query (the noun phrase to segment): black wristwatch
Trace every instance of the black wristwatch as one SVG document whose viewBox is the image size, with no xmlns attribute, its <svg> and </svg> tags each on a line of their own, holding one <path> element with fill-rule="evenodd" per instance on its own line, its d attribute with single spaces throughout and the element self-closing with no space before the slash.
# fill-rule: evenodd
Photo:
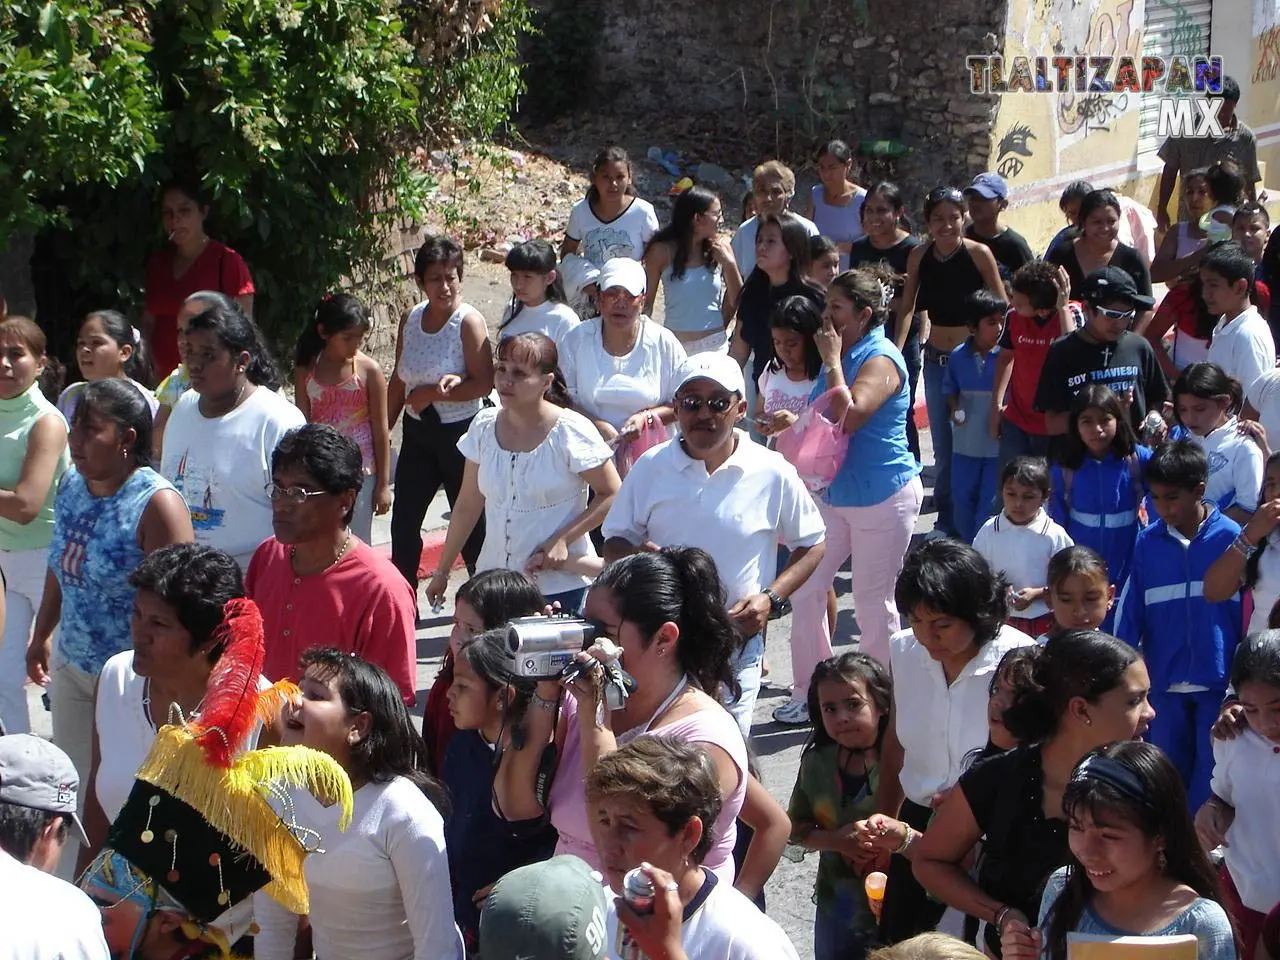
<svg viewBox="0 0 1280 960">
<path fill-rule="evenodd" d="M 783 599 L 770 589 L 763 590 L 763 592 L 770 602 L 772 614 L 778 614 L 783 607 L 784 603 Z"/>
</svg>

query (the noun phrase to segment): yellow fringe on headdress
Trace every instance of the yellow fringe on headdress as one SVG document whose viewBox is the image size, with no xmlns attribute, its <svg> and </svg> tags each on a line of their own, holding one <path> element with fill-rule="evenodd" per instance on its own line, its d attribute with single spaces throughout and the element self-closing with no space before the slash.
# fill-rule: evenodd
<svg viewBox="0 0 1280 960">
<path fill-rule="evenodd" d="M 352 816 L 353 798 L 349 777 L 339 764 L 327 754 L 305 747 L 272 747 L 241 754 L 227 770 L 210 765 L 195 739 L 184 727 L 168 725 L 160 729 L 152 748 L 136 777 L 159 788 L 200 812 L 210 824 L 253 855 L 273 879 L 264 889 L 289 910 L 301 914 L 309 912 L 307 888 L 302 869 L 307 850 L 267 800 L 272 784 L 282 784 L 308 790 L 323 802 L 337 802 L 343 807 L 338 828 L 345 830 Z"/>
<path fill-rule="evenodd" d="M 297 684 L 289 680 L 280 680 L 259 692 L 255 711 L 257 719 L 265 726 L 273 725 L 279 717 L 284 706 L 298 701 L 301 697 L 301 691 Z"/>
</svg>

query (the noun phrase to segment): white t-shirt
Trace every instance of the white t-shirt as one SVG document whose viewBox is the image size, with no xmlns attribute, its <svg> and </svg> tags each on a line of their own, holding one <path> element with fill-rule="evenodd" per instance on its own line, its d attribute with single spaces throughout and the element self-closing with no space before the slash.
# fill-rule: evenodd
<svg viewBox="0 0 1280 960">
<path fill-rule="evenodd" d="M 308 792 L 293 788 L 289 793 L 299 825 L 318 831 L 319 852 L 307 856 L 303 867 L 308 886 L 315 955 L 324 958 L 361 958 L 365 960 L 446 960 L 461 956 L 461 943 L 454 923 L 450 875 L 441 814 L 416 785 L 401 776 L 387 782 L 367 784 L 355 792 L 353 818 L 345 833 L 338 829 L 341 805 L 324 806 Z M 257 960 L 292 960 L 298 919 L 261 890 L 254 897 L 255 917 L 261 929 L 254 942 Z"/>
<path fill-rule="evenodd" d="M 100 910 L 85 893 L 62 879 L 20 862 L 5 851 L 0 849 L 0 954 L 0 960 L 109 960 Z M 75 857 L 75 844 L 71 842 L 63 857 Z"/>
<path fill-rule="evenodd" d="M 974 659 L 964 666 L 954 681 L 948 685 L 941 665 L 933 659 L 908 628 L 890 637 L 890 665 L 894 683 L 893 698 L 896 732 L 905 754 L 899 781 L 907 798 L 926 807 L 935 793 L 956 783 L 964 770 L 969 753 L 986 745 L 989 733 L 987 717 L 990 681 L 1004 655 L 1011 649 L 1036 644 L 1031 637 L 1007 625 L 1002 625 L 996 638 L 980 647 Z"/>
<path fill-rule="evenodd" d="M 758 381 L 759 396 L 763 398 L 765 415 L 770 415 L 780 410 L 787 410 L 798 415 L 808 407 L 810 398 L 817 381 L 808 379 L 797 381 L 790 379 L 785 370 L 773 371 L 767 366 Z"/>
<path fill-rule="evenodd" d="M 614 258 L 642 259 L 647 242 L 660 229 L 654 206 L 647 201 L 635 196 L 626 209 L 610 221 L 601 221 L 592 210 L 589 200 L 584 198 L 573 206 L 566 230 L 566 237 L 579 241 L 578 253 L 597 267 L 602 267 L 607 260 Z"/>
<path fill-rule="evenodd" d="M 1214 766 L 1211 788 L 1213 793 L 1236 809 L 1235 818 L 1227 832 L 1225 854 L 1226 864 L 1244 905 L 1252 910 L 1267 913 L 1280 902 L 1280 820 L 1274 816 L 1275 799 L 1280 789 L 1280 757 L 1276 756 L 1278 746 L 1249 729 L 1232 741 L 1213 740 Z"/>
<path fill-rule="evenodd" d="M 497 335 L 499 341 L 508 337 L 526 333 L 541 333 L 553 340 L 559 350 L 566 335 L 580 323 L 580 319 L 575 311 L 566 304 L 548 300 L 536 306 L 522 306 L 515 318 L 511 320 L 511 304 L 505 308 Z"/>
<path fill-rule="evenodd" d="M 692 960 L 799 960 L 795 948 L 781 927 L 738 890 L 716 878 L 710 871 L 705 871 L 708 881 L 685 909 L 681 935 L 683 951 Z M 620 929 L 614 898 L 611 894 L 608 899 L 608 940 L 611 960 L 626 960 L 619 949 Z"/>
<path fill-rule="evenodd" d="M 640 318 L 640 331 L 631 353 L 615 357 L 604 350 L 602 318 L 597 317 L 580 324 L 565 337 L 560 359 L 561 369 L 574 402 L 593 419 L 605 421 L 617 429 L 632 415 L 644 409 L 672 401 L 679 371 L 686 359 L 685 349 L 673 333 L 645 317 Z"/>
<path fill-rule="evenodd" d="M 994 570 L 1003 571 L 1014 590 L 1047 586 L 1047 569 L 1050 558 L 1059 551 L 1075 544 L 1062 526 L 1052 520 L 1043 508 L 1028 524 L 1020 526 L 1011 522 L 1002 511 L 987 521 L 975 536 L 973 546 L 988 562 Z M 1036 600 L 1022 611 L 1011 611 L 1013 616 L 1025 619 L 1041 617 L 1050 611 L 1045 600 Z"/>
<path fill-rule="evenodd" d="M 1280 445 L 1280 369 L 1272 369 L 1260 375 L 1246 391 L 1246 400 L 1258 413 L 1258 421 L 1266 431 L 1269 445 L 1275 448 Z"/>
<path fill-rule="evenodd" d="M 734 235 L 731 244 L 734 255 L 744 281 L 749 277 L 756 264 L 755 250 L 757 229 L 757 218 L 753 216 L 742 223 Z M 820 230 L 812 221 L 792 211 L 787 212 L 801 222 L 810 237 L 820 235 Z"/>
<path fill-rule="evenodd" d="M 144 701 L 146 680 L 133 670 L 133 650 L 126 650 L 108 659 L 100 674 L 95 705 L 95 718 L 100 760 L 93 786 L 98 800 L 108 822 L 115 820 L 132 790 L 137 772 L 155 741 L 156 731 L 150 721 Z M 247 749 L 255 748 L 263 724 L 256 722 L 247 742 Z M 259 677 L 259 690 L 265 689 L 271 685 L 265 677 Z"/>
<path fill-rule="evenodd" d="M 1280 598 L 1280 537 L 1274 534 L 1268 537 L 1268 541 L 1274 540 L 1258 556 L 1258 580 L 1252 591 L 1253 603 L 1253 610 L 1248 628 L 1249 632 L 1256 632 L 1267 628 L 1267 623 L 1271 610 Z"/>
<path fill-rule="evenodd" d="M 1276 348 L 1269 325 L 1252 304 L 1232 320 L 1223 315 L 1215 327 L 1207 354 L 1207 361 L 1218 365 L 1230 376 L 1238 380 L 1247 394 L 1259 377 L 1276 367 Z"/>
<path fill-rule="evenodd" d="M 485 539 L 476 566 L 478 572 L 495 569 L 523 570 L 534 550 L 586 508 L 589 486 L 579 475 L 610 460 L 613 453 L 591 421 L 573 410 L 563 410 L 546 438 L 531 452 L 511 452 L 502 448 L 496 436 L 497 409 L 488 408 L 480 410 L 457 445 L 464 457 L 478 465 L 478 485 L 485 498 Z M 533 576 L 544 596 L 588 587 L 591 579 L 563 571 L 547 570 Z M 592 557 L 597 556 L 588 536 L 568 544 L 570 557 Z"/>
<path fill-rule="evenodd" d="M 1230 417 L 1227 422 L 1204 437 L 1191 435 L 1190 440 L 1204 450 L 1208 461 L 1209 472 L 1205 497 L 1223 510 L 1236 505 L 1249 512 L 1256 510 L 1263 480 L 1264 457 L 1261 449 L 1251 437 L 1241 434 L 1236 417 Z"/>
<path fill-rule="evenodd" d="M 284 434 L 307 423 L 300 410 L 277 392 L 260 386 L 239 406 L 220 418 L 208 419 L 199 412 L 199 396 L 193 389 L 184 394 L 173 408 L 165 430 L 161 472 L 183 496 L 189 508 L 197 542 L 222 550 L 233 556 L 244 571 L 259 543 L 272 535 L 271 508 L 265 487 L 271 481 L 271 454 Z"/>
<path fill-rule="evenodd" d="M 676 439 L 643 454 L 628 473 L 601 529 L 604 538 L 622 537 L 637 545 L 648 540 L 660 546 L 691 545 L 705 550 L 715 562 L 729 605 L 766 588 L 776 578 L 777 544 L 793 549 L 814 546 L 825 538 L 825 525 L 813 499 L 794 469 L 781 455 L 751 441 L 745 432 L 736 430 L 737 448 L 714 473 L 708 474 L 704 462 L 690 458 Z"/>
</svg>

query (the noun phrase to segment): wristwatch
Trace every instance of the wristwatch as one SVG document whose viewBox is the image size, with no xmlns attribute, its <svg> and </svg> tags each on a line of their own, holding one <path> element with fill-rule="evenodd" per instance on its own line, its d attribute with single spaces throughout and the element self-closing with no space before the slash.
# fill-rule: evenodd
<svg viewBox="0 0 1280 960">
<path fill-rule="evenodd" d="M 772 614 L 778 614 L 784 605 L 783 599 L 770 589 L 763 590 L 763 592 L 770 602 Z"/>
</svg>

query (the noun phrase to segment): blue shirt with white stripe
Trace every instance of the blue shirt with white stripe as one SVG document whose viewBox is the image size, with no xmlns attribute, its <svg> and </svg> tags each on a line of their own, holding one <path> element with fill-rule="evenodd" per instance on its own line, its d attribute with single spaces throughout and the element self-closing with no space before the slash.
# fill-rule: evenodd
<svg viewBox="0 0 1280 960">
<path fill-rule="evenodd" d="M 1225 552 L 1240 533 L 1240 526 L 1206 501 L 1208 515 L 1190 542 L 1160 519 L 1138 534 L 1129 576 L 1116 609 L 1117 636 L 1141 650 L 1151 678 L 1152 689 L 1163 692 L 1176 684 L 1187 684 L 1225 691 L 1235 650 L 1243 634 L 1243 614 L 1240 592 L 1222 603 L 1210 603 L 1202 597 L 1205 571 Z"/>
<path fill-rule="evenodd" d="M 1065 528 L 1075 543 L 1095 550 L 1106 562 L 1112 583 L 1120 590 L 1127 580 L 1135 542 L 1140 529 L 1138 488 L 1145 494 L 1145 467 L 1151 456 L 1150 448 L 1138 446 L 1135 451 L 1138 482 L 1134 483 L 1134 469 L 1127 460 L 1110 453 L 1102 460 L 1086 454 L 1079 468 L 1072 471 L 1069 496 L 1063 466 L 1055 465 L 1051 471 L 1052 492 L 1049 505 L 1050 516 Z"/>
</svg>

